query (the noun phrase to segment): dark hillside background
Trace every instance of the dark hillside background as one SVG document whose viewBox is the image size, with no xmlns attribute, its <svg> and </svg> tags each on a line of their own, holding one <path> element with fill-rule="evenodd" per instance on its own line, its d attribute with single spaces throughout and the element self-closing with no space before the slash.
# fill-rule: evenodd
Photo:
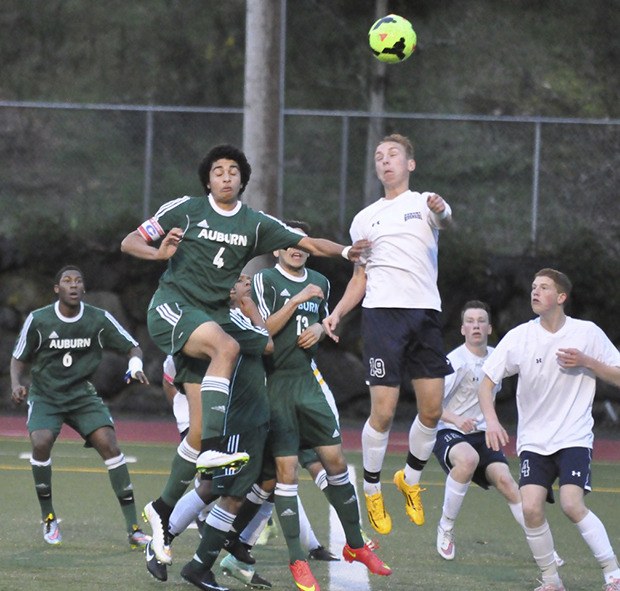
<svg viewBox="0 0 620 591">
<path fill-rule="evenodd" d="M 162 267 L 130 259 L 119 253 L 120 239 L 143 219 L 140 209 L 144 133 L 141 117 L 117 112 L 34 112 L 13 107 L 13 101 L 243 108 L 245 2 L 238 0 L 152 0 L 93 2 L 86 0 L 4 0 L 0 5 L 0 163 L 0 384 L 4 408 L 8 408 L 8 362 L 14 339 L 28 311 L 52 301 L 51 281 L 56 270 L 69 261 L 83 266 L 92 300 L 110 307 L 140 339 L 152 361 L 148 367 L 153 381 L 159 380 L 161 355 L 148 343 L 143 313 Z M 542 266 L 556 265 L 571 275 L 576 287 L 571 313 L 596 321 L 620 345 L 620 327 L 616 319 L 620 304 L 618 171 L 620 167 L 619 129 L 578 129 L 568 142 L 561 125 L 546 131 L 544 145 L 548 155 L 540 182 L 547 199 L 540 241 L 535 251 L 528 245 L 526 208 L 530 205 L 531 132 L 516 128 L 508 136 L 495 125 L 439 124 L 422 120 L 410 125 L 419 160 L 414 182 L 442 193 L 453 204 L 457 226 L 442 237 L 440 269 L 447 346 L 459 344 L 459 309 L 471 297 L 487 299 L 494 309 L 496 338 L 531 316 L 527 299 L 532 273 Z M 620 0 L 394 0 L 388 10 L 410 19 L 418 35 L 418 49 L 407 62 L 387 67 L 386 112 L 502 116 L 535 116 L 618 120 L 620 116 Z M 285 108 L 367 111 L 373 60 L 367 45 L 367 31 L 374 20 L 375 2 L 368 0 L 287 0 Z M 311 218 L 314 233 L 341 239 L 333 213 L 334 157 L 339 145 L 326 142 L 313 119 L 286 130 L 286 216 Z M 195 172 L 199 157 L 215 139 L 241 142 L 241 120 L 214 115 L 201 120 L 189 113 L 158 119 L 154 205 L 184 193 L 200 192 Z M 354 416 L 366 414 L 367 399 L 358 361 L 359 337 L 355 312 L 348 320 L 339 349 L 325 342 L 321 355 L 327 380 Z M 110 358 L 100 373 L 102 394 L 127 409 L 133 394 L 137 411 L 150 403 L 104 378 L 118 369 L 119 360 Z M 352 124 L 353 156 L 350 166 L 350 193 L 360 194 L 364 166 L 365 122 Z M 313 261 L 313 265 L 331 278 L 334 304 L 346 285 L 351 268 L 343 261 Z M 344 352 L 347 371 L 328 362 Z M 347 224 L 358 207 L 353 201 L 347 210 Z M 601 387 L 604 397 L 617 398 L 617 392 Z M 387 127 L 398 129 L 402 122 L 391 119 Z"/>
</svg>

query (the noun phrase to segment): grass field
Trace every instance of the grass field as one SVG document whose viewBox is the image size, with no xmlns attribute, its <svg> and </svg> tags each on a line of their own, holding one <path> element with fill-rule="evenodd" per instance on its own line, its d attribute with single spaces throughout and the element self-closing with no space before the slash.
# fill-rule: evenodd
<svg viewBox="0 0 620 591">
<path fill-rule="evenodd" d="M 128 549 L 123 520 L 99 457 L 76 442 L 59 441 L 54 448 L 53 462 L 54 470 L 53 484 L 55 509 L 62 521 L 63 544 L 59 547 L 50 547 L 42 541 L 38 507 L 28 460 L 29 442 L 20 438 L 0 438 L 0 591 L 59 591 L 191 589 L 178 575 L 183 564 L 190 559 L 197 545 L 197 531 L 189 530 L 174 542 L 175 560 L 166 583 L 158 583 L 147 574 L 142 553 Z M 392 577 L 365 577 L 365 569 L 341 563 L 313 563 L 313 570 L 324 591 L 437 591 L 451 588 L 467 591 L 505 590 L 514 591 L 535 589 L 537 571 L 522 534 L 501 497 L 495 491 L 485 492 L 475 486 L 470 489 L 457 525 L 457 558 L 451 563 L 442 560 L 435 552 L 435 528 L 441 512 L 444 476 L 434 458 L 426 468 L 424 482 L 427 489 L 424 495 L 427 523 L 422 527 L 413 526 L 405 516 L 402 498 L 388 479 L 402 465 L 402 455 L 389 455 L 384 470 L 384 494 L 394 522 L 392 534 L 381 537 L 379 554 L 394 570 Z M 558 551 L 567 562 L 560 572 L 569 591 L 590 591 L 601 587 L 602 579 L 597 565 L 577 531 L 554 504 L 548 512 Z M 129 459 L 139 509 L 159 493 L 166 477 L 174 446 L 170 444 L 124 444 L 123 451 Z M 617 463 L 597 463 L 594 467 L 594 491 L 587 502 L 606 525 L 616 552 L 620 547 L 620 490 Z M 340 530 L 334 526 L 325 498 L 304 473 L 299 487 L 306 510 L 321 542 L 338 554 Z M 267 545 L 255 549 L 260 574 L 271 581 L 275 590 L 295 590 L 288 571 L 285 545 L 281 534 Z M 359 479 L 361 454 L 348 452 L 348 458 Z M 237 590 L 244 586 L 217 573 L 218 581 Z M 364 518 L 365 530 L 372 533 Z"/>
</svg>

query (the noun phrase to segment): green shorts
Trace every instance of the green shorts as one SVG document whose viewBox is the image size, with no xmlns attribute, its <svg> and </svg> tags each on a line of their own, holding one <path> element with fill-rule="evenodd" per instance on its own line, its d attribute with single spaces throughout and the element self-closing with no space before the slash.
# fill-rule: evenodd
<svg viewBox="0 0 620 591">
<path fill-rule="evenodd" d="M 271 411 L 270 426 L 270 443 L 275 457 L 294 456 L 302 449 L 341 444 L 342 441 L 338 422 L 315 375 L 310 370 L 299 374 L 269 376 L 268 381 L 268 391 Z"/>
<path fill-rule="evenodd" d="M 218 470 L 213 474 L 212 489 L 214 495 L 225 496 L 230 496 L 242 498 L 249 492 L 254 484 L 259 481 L 262 471 L 265 446 L 269 424 L 265 423 L 230 438 L 230 442 L 234 444 L 228 447 L 228 452 L 245 451 L 251 456 L 249 462 L 239 471 L 233 472 L 229 469 Z"/>
<path fill-rule="evenodd" d="M 234 322 L 228 309 L 212 313 L 207 312 L 201 309 L 183 302 L 172 302 L 159 305 L 148 310 L 147 315 L 147 323 L 149 334 L 157 346 L 167 354 L 174 354 L 180 351 L 193 333 L 198 327 L 207 322 L 216 322 L 229 335 L 239 342 L 243 354 L 262 355 L 268 340 L 268 336 L 264 330 L 260 332 L 256 329 L 245 325 L 241 326 Z M 264 339 L 256 339 L 256 334 L 261 334 Z"/>
<path fill-rule="evenodd" d="M 110 411 L 99 396 L 95 394 L 84 397 L 80 404 L 71 409 L 61 409 L 45 400 L 37 399 L 27 401 L 29 406 L 27 424 L 29 433 L 40 430 L 51 430 L 55 439 L 59 434 L 64 423 L 70 426 L 85 439 L 97 429 L 105 426 L 114 427 L 114 423 Z"/>
</svg>

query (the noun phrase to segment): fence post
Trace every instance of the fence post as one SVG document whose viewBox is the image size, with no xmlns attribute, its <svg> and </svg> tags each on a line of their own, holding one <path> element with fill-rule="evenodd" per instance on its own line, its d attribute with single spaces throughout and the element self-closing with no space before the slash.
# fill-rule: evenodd
<svg viewBox="0 0 620 591">
<path fill-rule="evenodd" d="M 154 127 L 154 115 L 151 107 L 146 112 L 145 148 L 144 165 L 144 177 L 143 200 L 143 214 L 142 219 L 147 219 L 151 214 L 151 200 L 152 178 L 152 165 L 153 149 Z"/>
<path fill-rule="evenodd" d="M 347 188 L 348 155 L 349 151 L 349 117 L 345 116 L 342 119 L 341 146 L 340 186 L 339 205 L 339 227 L 340 239 L 344 241 L 345 231 L 346 206 Z"/>
<path fill-rule="evenodd" d="M 532 254 L 535 255 L 537 251 L 537 223 L 539 200 L 539 180 L 540 158 L 541 136 L 541 122 L 537 121 L 535 124 L 535 134 L 534 145 L 533 164 L 532 187 L 532 209 L 531 232 L 531 244 Z"/>
</svg>

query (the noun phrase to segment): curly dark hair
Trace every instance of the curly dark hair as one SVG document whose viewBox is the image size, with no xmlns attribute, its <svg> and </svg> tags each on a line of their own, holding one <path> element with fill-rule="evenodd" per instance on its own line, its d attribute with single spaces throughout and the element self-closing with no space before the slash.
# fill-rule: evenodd
<svg viewBox="0 0 620 591">
<path fill-rule="evenodd" d="M 250 179 L 251 173 L 251 167 L 243 151 L 233 145 L 225 144 L 221 144 L 213 147 L 203 159 L 199 166 L 198 172 L 201 183 L 206 193 L 210 193 L 209 177 L 210 171 L 213 163 L 220 159 L 226 159 L 235 161 L 238 164 L 241 176 L 241 186 L 239 194 L 243 193 Z"/>
<path fill-rule="evenodd" d="M 58 285 L 64 273 L 68 271 L 75 271 L 79 273 L 83 278 L 84 276 L 80 268 L 74 265 L 67 265 L 63 267 L 56 273 L 54 281 L 54 285 Z"/>
</svg>

